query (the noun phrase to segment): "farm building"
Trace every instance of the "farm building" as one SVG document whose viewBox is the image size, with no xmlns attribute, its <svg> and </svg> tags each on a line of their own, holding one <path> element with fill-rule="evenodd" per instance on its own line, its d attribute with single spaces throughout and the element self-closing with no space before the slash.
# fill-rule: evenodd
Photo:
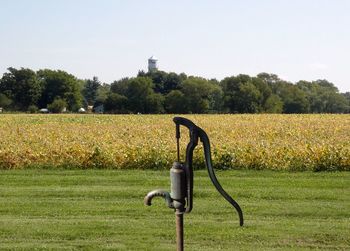
<svg viewBox="0 0 350 251">
<path fill-rule="evenodd" d="M 100 105 L 99 105 L 95 107 L 93 108 L 95 109 L 93 109 L 95 113 L 102 113 L 100 114 L 104 113 L 104 105 L 102 104 Z"/>
</svg>

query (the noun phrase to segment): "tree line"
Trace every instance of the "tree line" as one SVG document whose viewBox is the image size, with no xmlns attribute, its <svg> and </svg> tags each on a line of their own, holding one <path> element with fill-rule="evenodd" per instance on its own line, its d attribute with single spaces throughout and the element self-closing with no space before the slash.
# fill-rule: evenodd
<svg viewBox="0 0 350 251">
<path fill-rule="evenodd" d="M 156 71 L 147 72 L 139 71 L 136 77 L 120 79 L 109 84 L 101 83 L 97 77 L 85 80 L 78 79 L 73 75 L 61 70 L 55 70 L 45 69 L 36 71 L 26 68 L 17 69 L 10 67 L 0 80 L 0 107 L 9 111 L 36 112 L 41 108 L 46 108 L 52 112 L 62 112 L 64 108 L 71 112 L 77 112 L 80 107 L 95 107 L 103 106 L 106 113 L 140 113 L 147 114 L 176 113 L 180 114 L 193 113 L 350 113 L 350 93 L 340 93 L 334 84 L 326 80 L 307 81 L 301 80 L 296 83 L 292 83 L 281 79 L 276 74 L 261 73 L 256 76 L 251 76 L 243 74 L 227 77 L 220 81 L 193 76 L 188 76 L 184 73 L 178 74 L 172 72 Z"/>
</svg>

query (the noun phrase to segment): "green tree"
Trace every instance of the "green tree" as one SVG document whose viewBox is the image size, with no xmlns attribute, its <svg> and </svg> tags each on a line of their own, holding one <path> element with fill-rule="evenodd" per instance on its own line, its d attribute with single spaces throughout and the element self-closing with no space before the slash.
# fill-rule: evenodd
<svg viewBox="0 0 350 251">
<path fill-rule="evenodd" d="M 63 111 L 67 106 L 67 104 L 65 100 L 58 98 L 56 98 L 52 103 L 47 106 L 49 111 L 53 113 L 59 113 L 63 112 Z"/>
<path fill-rule="evenodd" d="M 167 94 L 173 90 L 178 90 L 180 87 L 182 82 L 187 79 L 187 76 L 184 74 L 177 75 L 176 73 L 170 72 L 166 77 L 164 84 L 163 94 Z"/>
<path fill-rule="evenodd" d="M 146 97 L 145 112 L 148 113 L 159 114 L 164 113 L 164 96 L 158 93 L 152 93 Z"/>
<path fill-rule="evenodd" d="M 7 69 L 9 72 L 3 74 L 3 76 L 0 82 L 0 92 L 4 94 L 8 99 L 12 100 L 12 106 L 15 110 L 19 110 L 26 111 L 29 106 L 33 105 L 37 105 L 39 99 L 41 95 L 42 90 L 42 86 L 35 72 L 29 69 L 24 68 L 16 69 L 11 67 Z"/>
<path fill-rule="evenodd" d="M 339 91 L 337 87 L 332 83 L 327 80 L 323 79 L 320 79 L 313 82 L 320 86 L 322 87 L 322 88 L 334 93 L 339 93 Z"/>
<path fill-rule="evenodd" d="M 97 92 L 96 96 L 96 100 L 94 104 L 94 107 L 96 107 L 100 105 L 105 103 L 107 99 L 110 92 L 110 85 L 106 84 L 101 84 L 98 89 Z"/>
<path fill-rule="evenodd" d="M 212 79 L 208 81 L 208 94 L 209 108 L 209 112 L 212 113 L 218 113 L 222 112 L 224 107 L 223 92 L 219 82 L 215 79 Z"/>
<path fill-rule="evenodd" d="M 117 93 L 110 92 L 105 102 L 104 101 L 105 107 L 105 111 L 111 113 L 127 113 L 127 109 L 128 101 L 127 97 L 124 96 Z"/>
<path fill-rule="evenodd" d="M 1 93 L 0 94 L 0 107 L 2 108 L 6 108 L 10 106 L 12 102 L 12 100 L 8 98 L 5 94 Z"/>
<path fill-rule="evenodd" d="M 89 79 L 85 81 L 85 83 L 82 91 L 84 98 L 86 101 L 88 105 L 93 105 L 96 101 L 98 93 L 98 90 L 101 85 L 101 84 L 97 77 L 94 76 L 92 80 Z"/>
<path fill-rule="evenodd" d="M 139 77 L 148 77 L 152 79 L 153 85 L 154 83 L 153 88 L 156 93 L 160 93 L 164 95 L 168 94 L 170 91 L 179 89 L 182 82 L 187 79 L 187 75 L 183 73 L 179 74 L 179 75 L 173 72 L 168 73 L 163 71 L 153 71 L 145 73 L 143 71 L 139 71 L 138 76 Z"/>
<path fill-rule="evenodd" d="M 146 105 L 147 103 L 147 97 L 155 92 L 152 89 L 153 85 L 152 81 L 150 78 L 146 77 L 136 77 L 138 78 L 133 78 L 128 81 L 128 85 L 126 91 L 126 97 L 128 98 L 129 102 L 128 109 L 133 112 L 136 113 L 147 113 L 148 109 Z"/>
<path fill-rule="evenodd" d="M 151 71 L 146 74 L 146 77 L 149 77 L 152 81 L 153 84 L 152 87 L 156 93 L 165 93 L 165 83 L 168 75 L 166 72 L 162 71 Z"/>
<path fill-rule="evenodd" d="M 220 83 L 223 89 L 225 106 L 228 108 L 229 112 L 236 113 L 255 113 L 261 111 L 261 102 L 263 102 L 262 96 L 258 88 L 254 84 L 254 80 L 260 88 L 264 84 L 258 79 L 253 80 L 250 76 L 241 74 L 235 77 L 233 76 L 225 79 Z"/>
<path fill-rule="evenodd" d="M 282 113 L 283 111 L 283 103 L 281 99 L 278 95 L 274 94 L 271 94 L 267 99 L 264 105 L 264 111 L 267 113 Z"/>
<path fill-rule="evenodd" d="M 310 82 L 302 80 L 296 83 L 297 87 L 305 93 L 307 97 L 309 104 L 309 111 L 312 113 L 321 113 L 325 111 L 324 103 L 322 99 L 322 88 L 317 84 L 313 82 Z"/>
<path fill-rule="evenodd" d="M 350 113 L 350 92 L 347 92 L 342 94 L 343 96 L 347 101 L 347 108 L 348 106 L 346 113 Z"/>
<path fill-rule="evenodd" d="M 165 97 L 165 109 L 167 113 L 177 114 L 186 113 L 186 106 L 185 102 L 186 102 L 185 96 L 181 91 L 177 90 L 172 90 L 172 91 L 168 93 Z"/>
<path fill-rule="evenodd" d="M 283 111 L 285 113 L 308 113 L 309 111 L 309 104 L 306 93 L 300 89 L 295 85 L 287 83 L 280 88 L 280 96 L 284 104 Z"/>
<path fill-rule="evenodd" d="M 256 76 L 269 86 L 273 93 L 278 93 L 278 90 L 280 86 L 281 82 L 284 82 L 277 76 L 279 75 L 267 73 L 263 72 L 264 73 L 260 73 Z"/>
<path fill-rule="evenodd" d="M 237 113 L 238 111 L 238 103 L 236 99 L 237 91 L 238 93 L 241 84 L 238 78 L 231 76 L 232 77 L 227 77 L 222 80 L 220 84 L 222 88 L 224 97 L 224 105 L 227 110 L 232 113 Z"/>
<path fill-rule="evenodd" d="M 303 91 L 306 95 L 308 99 L 310 106 L 310 112 L 315 113 L 342 113 L 347 112 L 348 108 L 348 104 L 346 98 L 341 94 L 340 94 L 338 89 L 331 83 L 326 80 L 318 80 L 311 82 L 305 81 L 301 81 L 297 82 L 297 87 Z"/>
<path fill-rule="evenodd" d="M 46 69 L 44 70 L 39 70 L 37 73 L 42 83 L 44 88 L 40 101 L 40 106 L 45 107 L 50 104 L 56 99 L 63 99 L 67 104 L 67 108 L 72 111 L 77 111 L 82 105 L 82 96 L 79 82 L 77 78 L 72 75 L 60 70 L 56 71 Z"/>
<path fill-rule="evenodd" d="M 236 94 L 237 104 L 237 111 L 240 113 L 255 113 L 259 112 L 259 102 L 261 98 L 261 94 L 257 88 L 251 82 L 247 82 L 240 85 L 239 91 Z"/>
<path fill-rule="evenodd" d="M 325 105 L 324 112 L 327 113 L 345 113 L 348 111 L 349 107 L 348 102 L 344 96 L 338 93 L 332 92 L 327 92 L 322 95 L 322 99 L 324 100 L 324 107 Z"/>
<path fill-rule="evenodd" d="M 127 91 L 129 84 L 130 79 L 128 78 L 123 78 L 121 79 L 113 82 L 110 87 L 111 92 L 117 93 L 123 95 L 127 95 Z"/>
<path fill-rule="evenodd" d="M 254 85 L 259 92 L 260 93 L 258 103 L 258 109 L 256 109 L 260 112 L 264 112 L 265 111 L 266 103 L 272 94 L 272 92 L 271 88 L 268 84 L 268 83 L 261 79 L 257 77 L 253 77 L 252 80 L 253 85 Z"/>
<path fill-rule="evenodd" d="M 164 109 L 163 104 L 164 98 L 160 93 L 159 95 L 154 92 L 154 85 L 150 77 L 141 76 L 134 78 L 125 78 L 115 81 L 111 85 L 111 92 L 122 96 L 127 98 L 127 104 L 126 109 L 122 110 L 125 112 L 142 113 L 163 113 Z M 140 71 L 139 74 L 143 74 Z M 144 72 L 143 75 L 147 75 Z M 107 105 L 108 110 L 109 106 Z"/>
<path fill-rule="evenodd" d="M 30 105 L 27 110 L 29 113 L 37 113 L 39 109 L 38 108 L 38 107 L 34 105 Z"/>
<path fill-rule="evenodd" d="M 182 92 L 185 96 L 186 111 L 189 113 L 206 113 L 208 112 L 210 107 L 210 103 L 209 99 L 212 89 L 212 88 L 211 84 L 207 80 L 203 78 L 193 77 L 189 77 L 183 82 L 181 86 L 181 90 Z"/>
</svg>

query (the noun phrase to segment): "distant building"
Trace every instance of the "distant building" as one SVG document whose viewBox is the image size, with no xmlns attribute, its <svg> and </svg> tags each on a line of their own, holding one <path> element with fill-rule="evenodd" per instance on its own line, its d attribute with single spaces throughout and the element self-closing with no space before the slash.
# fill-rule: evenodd
<svg viewBox="0 0 350 251">
<path fill-rule="evenodd" d="M 81 113 L 85 113 L 87 111 L 85 109 L 81 107 L 82 108 L 79 108 L 78 112 Z"/>
<path fill-rule="evenodd" d="M 43 108 L 38 111 L 41 113 L 47 113 L 50 111 L 46 108 Z"/>
<path fill-rule="evenodd" d="M 99 105 L 95 107 L 93 108 L 95 109 L 93 109 L 95 113 L 102 113 L 100 114 L 104 113 L 104 105 L 102 104 L 100 105 Z"/>
<path fill-rule="evenodd" d="M 157 71 L 158 69 L 157 63 L 158 59 L 153 56 L 152 57 L 148 59 L 148 70 L 149 72 L 153 71 Z"/>
</svg>

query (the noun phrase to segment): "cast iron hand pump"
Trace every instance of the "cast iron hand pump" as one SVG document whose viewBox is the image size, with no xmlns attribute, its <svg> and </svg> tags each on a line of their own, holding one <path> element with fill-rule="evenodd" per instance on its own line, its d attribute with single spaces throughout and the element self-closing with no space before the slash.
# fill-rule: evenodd
<svg viewBox="0 0 350 251">
<path fill-rule="evenodd" d="M 173 120 L 176 126 L 177 152 L 177 161 L 175 161 L 170 171 L 171 185 L 171 193 L 161 190 L 154 190 L 147 194 L 144 200 L 145 205 L 150 206 L 153 198 L 157 196 L 163 197 L 169 207 L 175 209 L 177 236 L 177 250 L 183 250 L 183 214 L 191 212 L 193 205 L 193 169 L 192 164 L 193 156 L 193 152 L 198 143 L 199 138 L 203 144 L 206 167 L 207 167 L 210 179 L 220 194 L 238 211 L 240 227 L 243 225 L 243 214 L 239 205 L 222 187 L 216 178 L 212 163 L 210 145 L 209 139 L 205 131 L 186 118 L 176 117 Z M 190 139 L 186 149 L 185 163 L 180 162 L 180 151 L 179 147 L 180 133 L 180 126 L 188 127 Z"/>
</svg>

